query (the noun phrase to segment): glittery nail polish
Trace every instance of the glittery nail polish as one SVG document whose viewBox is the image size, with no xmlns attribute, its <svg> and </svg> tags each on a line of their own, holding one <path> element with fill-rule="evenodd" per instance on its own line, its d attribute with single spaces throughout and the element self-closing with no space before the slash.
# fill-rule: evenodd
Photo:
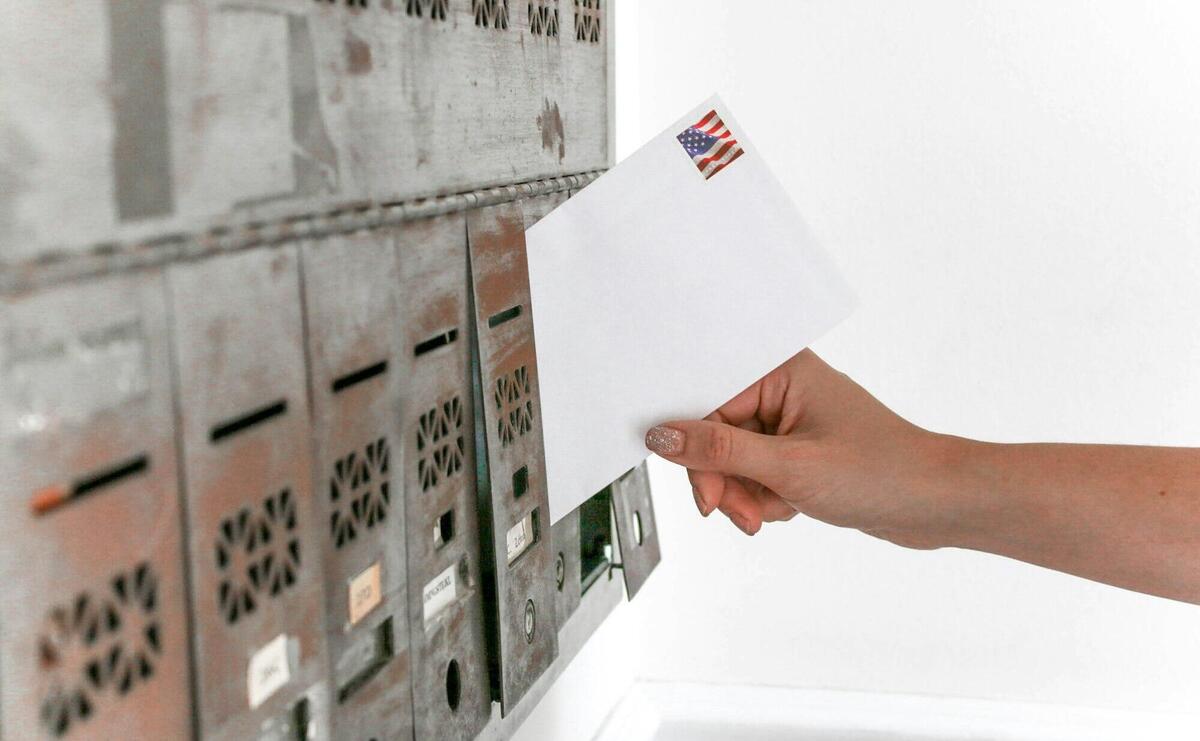
<svg viewBox="0 0 1200 741">
<path fill-rule="evenodd" d="M 657 454 L 667 456 L 674 456 L 682 454 L 684 449 L 685 436 L 682 431 L 661 425 L 651 428 L 647 433 L 645 439 L 646 447 Z"/>
</svg>

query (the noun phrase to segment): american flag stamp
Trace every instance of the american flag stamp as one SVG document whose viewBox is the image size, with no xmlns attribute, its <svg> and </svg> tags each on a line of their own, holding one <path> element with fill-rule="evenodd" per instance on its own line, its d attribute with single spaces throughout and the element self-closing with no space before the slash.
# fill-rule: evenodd
<svg viewBox="0 0 1200 741">
<path fill-rule="evenodd" d="M 743 154 L 743 150 L 728 128 L 717 114 L 715 110 L 711 110 L 696 123 L 686 129 L 676 137 L 706 180 L 711 178 Z"/>
</svg>

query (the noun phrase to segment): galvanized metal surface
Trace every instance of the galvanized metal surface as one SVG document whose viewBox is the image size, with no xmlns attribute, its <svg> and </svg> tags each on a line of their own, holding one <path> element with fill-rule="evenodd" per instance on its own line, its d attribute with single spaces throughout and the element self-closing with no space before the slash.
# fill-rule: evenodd
<svg viewBox="0 0 1200 741">
<path fill-rule="evenodd" d="M 188 684 L 188 634 L 164 290 L 161 273 L 146 271 L 0 301 L 0 544 L 0 581 L 6 589 L 0 610 L 4 638 L 0 643 L 0 712 L 4 738 L 186 738 L 192 728 Z"/>
<path fill-rule="evenodd" d="M 646 463 L 644 462 L 616 480 L 612 486 L 612 498 L 616 529 L 622 555 L 621 567 L 628 596 L 632 600 L 661 559 L 660 547 Z"/>
<path fill-rule="evenodd" d="M 296 248 L 255 251 L 172 267 L 168 273 L 188 523 L 199 730 L 208 738 L 296 737 L 296 725 L 308 725 L 318 739 L 328 735 L 328 657 L 326 653 L 321 528 L 312 493 L 311 439 Z"/>
<path fill-rule="evenodd" d="M 472 739 L 485 727 L 491 711 L 482 583 L 480 532 L 476 504 L 474 415 L 470 375 L 470 329 L 468 268 L 465 220 L 456 215 L 415 222 L 393 231 L 400 267 L 401 360 L 397 369 L 405 382 L 402 430 L 407 527 L 409 601 L 415 718 L 417 739 Z M 453 598 L 446 602 L 432 593 L 437 587 L 443 595 L 453 582 Z"/>
<path fill-rule="evenodd" d="M 491 547 L 494 594 L 493 611 L 499 697 L 503 714 L 507 714 L 557 655 L 554 597 L 556 589 L 548 510 L 537 369 L 524 238 L 524 216 L 516 204 L 505 204 L 468 212 L 467 219 L 479 371 L 477 395 L 485 433 L 477 437 L 480 456 L 486 451 L 486 469 L 480 468 L 479 479 L 489 490 L 480 494 L 481 512 L 485 512 L 484 544 Z"/>
<path fill-rule="evenodd" d="M 0 212 L 0 263 L 16 265 L 53 253 L 82 253 L 97 244 L 136 241 L 167 234 L 258 223 L 356 205 L 381 204 L 602 168 L 609 163 L 609 52 L 606 13 L 589 2 L 563 8 L 553 33 L 538 2 L 295 2 L 291 0 L 128 0 L 80 0 L 65 4 L 15 4 L 0 29 Z M 585 21 L 587 34 L 572 33 Z"/>
<path fill-rule="evenodd" d="M 305 243 L 301 249 L 314 443 L 314 495 L 321 525 L 322 561 L 325 573 L 325 612 L 333 689 L 331 729 L 334 739 L 408 739 L 413 733 L 407 575 L 404 471 L 407 466 L 401 428 L 404 387 L 401 315 L 398 297 L 399 273 L 394 242 L 389 231 L 377 230 Z"/>
</svg>

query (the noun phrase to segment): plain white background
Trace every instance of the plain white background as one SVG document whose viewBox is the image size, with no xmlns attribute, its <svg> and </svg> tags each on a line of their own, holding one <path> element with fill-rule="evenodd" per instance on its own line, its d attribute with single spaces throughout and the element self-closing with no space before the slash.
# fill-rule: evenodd
<svg viewBox="0 0 1200 741">
<path fill-rule="evenodd" d="M 1200 6 L 1189 2 L 1062 2 L 931 0 L 905 2 L 622 1 L 617 6 L 618 154 L 627 153 L 715 90 L 723 95 L 861 297 L 860 311 L 814 347 L 896 411 L 930 429 L 997 441 L 1039 440 L 1200 446 L 1200 42 Z M 526 724 L 521 738 L 588 738 L 634 679 L 900 692 L 1144 710 L 1200 712 L 1200 608 L 1131 593 L 984 554 L 952 550 L 915 552 L 801 518 L 746 539 L 725 519 L 698 517 L 684 476 L 659 460 L 652 469 L 664 562 L 636 601 L 613 615 Z"/>
</svg>

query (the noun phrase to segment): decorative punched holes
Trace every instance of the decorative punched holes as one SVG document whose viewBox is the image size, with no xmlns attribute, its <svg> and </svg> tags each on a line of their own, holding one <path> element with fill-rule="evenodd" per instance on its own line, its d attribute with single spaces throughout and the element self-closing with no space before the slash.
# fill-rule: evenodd
<svg viewBox="0 0 1200 741">
<path fill-rule="evenodd" d="M 112 578 L 102 596 L 82 591 L 69 604 L 57 606 L 48 613 L 38 648 L 40 666 L 53 677 L 39 707 L 42 726 L 53 736 L 60 737 L 93 716 L 102 697 L 109 692 L 122 697 L 153 676 L 156 658 L 162 653 L 162 640 L 157 614 L 157 578 L 148 563 L 141 563 L 130 571 L 121 572 Z"/>
<path fill-rule="evenodd" d="M 530 32 L 534 35 L 543 35 L 549 37 L 559 37 L 559 13 L 558 0 L 535 0 L 528 3 L 528 13 L 530 25 Z"/>
<path fill-rule="evenodd" d="M 423 491 L 428 491 L 436 486 L 443 480 L 461 471 L 465 452 L 462 430 L 463 424 L 463 411 L 460 397 L 455 397 L 431 409 L 420 416 L 417 429 L 418 475 Z"/>
<path fill-rule="evenodd" d="M 333 509 L 330 516 L 330 529 L 336 548 L 340 548 L 355 540 L 360 531 L 370 529 L 385 520 L 390 502 L 389 476 L 389 445 L 384 437 L 366 445 L 362 453 L 355 451 L 336 461 L 330 483 L 330 496 Z"/>
<path fill-rule="evenodd" d="M 533 408 L 530 396 L 530 382 L 526 366 L 521 366 L 512 373 L 500 376 L 496 381 L 494 399 L 498 413 L 498 433 L 503 447 L 510 445 L 516 437 L 521 436 L 531 431 L 533 422 Z"/>
<path fill-rule="evenodd" d="M 476 26 L 503 30 L 508 28 L 508 0 L 472 0 L 472 9 Z"/>
<path fill-rule="evenodd" d="M 406 0 L 406 15 L 416 17 L 427 17 L 433 20 L 446 20 L 449 0 Z"/>
<path fill-rule="evenodd" d="M 265 499 L 259 512 L 253 512 L 247 507 L 221 522 L 215 547 L 217 565 L 222 574 L 217 596 L 220 610 L 229 624 L 236 624 L 242 617 L 255 611 L 259 600 L 266 596 L 276 596 L 295 583 L 300 563 L 300 547 L 294 498 L 288 488 Z"/>
<path fill-rule="evenodd" d="M 575 31 L 577 40 L 592 43 L 599 43 L 601 26 L 601 0 L 574 0 L 575 12 Z"/>
</svg>

